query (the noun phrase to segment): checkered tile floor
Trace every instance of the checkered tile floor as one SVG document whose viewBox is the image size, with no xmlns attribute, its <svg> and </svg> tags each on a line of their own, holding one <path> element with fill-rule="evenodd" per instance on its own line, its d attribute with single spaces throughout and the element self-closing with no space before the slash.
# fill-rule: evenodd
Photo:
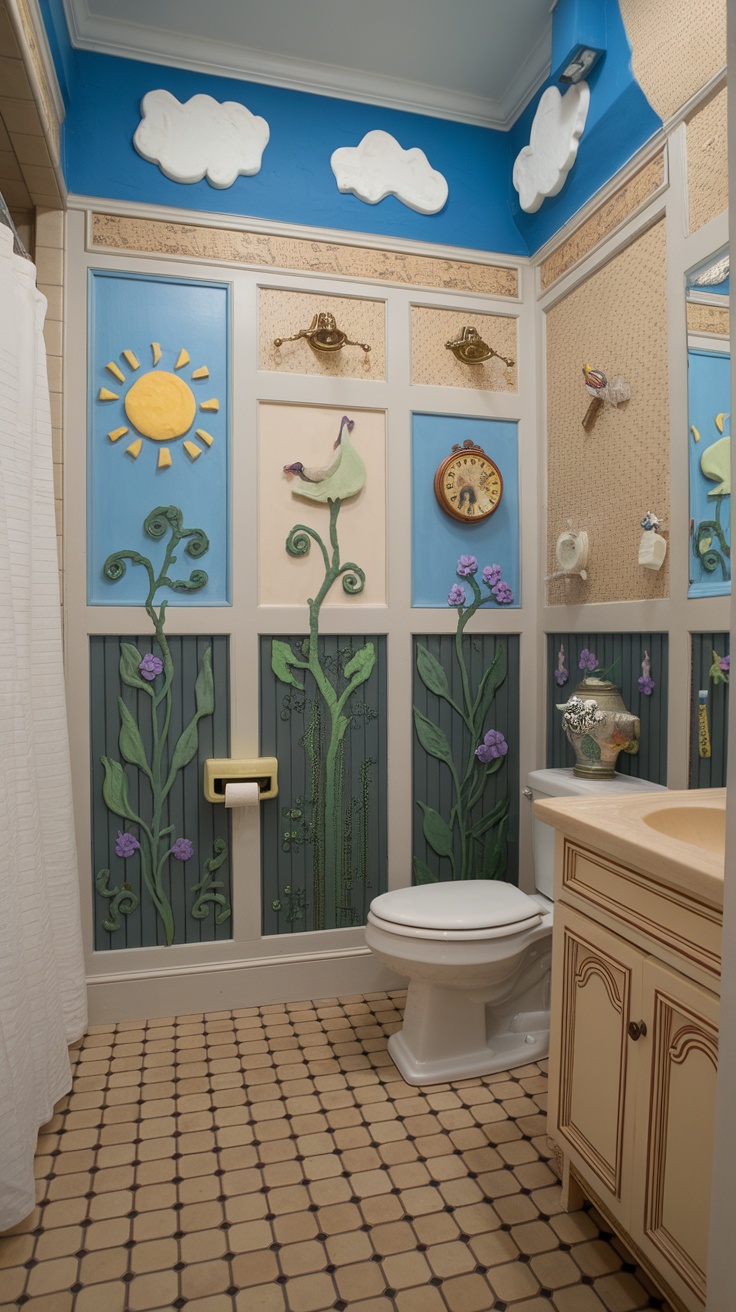
<svg viewBox="0 0 736 1312">
<path fill-rule="evenodd" d="M 387 1037 L 399 1027 L 404 994 L 384 993 L 95 1027 L 73 1051 L 75 1083 L 39 1136 L 37 1155 L 38 1205 L 31 1217 L 0 1238 L 0 1307 L 47 1312 L 315 1312 L 628 1312 L 640 1309 L 671 1311 L 593 1210 L 562 1213 L 559 1185 L 549 1166 L 545 1127 L 545 1062 L 492 1076 L 417 1089 L 404 1085 L 386 1050 Z"/>
</svg>

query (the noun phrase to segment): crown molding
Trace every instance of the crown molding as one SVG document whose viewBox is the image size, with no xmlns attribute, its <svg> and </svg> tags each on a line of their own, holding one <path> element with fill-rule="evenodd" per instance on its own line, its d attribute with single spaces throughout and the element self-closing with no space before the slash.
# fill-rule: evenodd
<svg viewBox="0 0 736 1312">
<path fill-rule="evenodd" d="M 75 48 L 158 65 L 189 69 L 216 76 L 232 78 L 369 104 L 506 131 L 550 73 L 549 34 L 547 27 L 533 47 L 504 97 L 497 101 L 461 91 L 350 68 L 297 59 L 219 41 L 196 38 L 155 27 L 91 14 L 86 0 L 63 0 L 71 42 Z"/>
</svg>

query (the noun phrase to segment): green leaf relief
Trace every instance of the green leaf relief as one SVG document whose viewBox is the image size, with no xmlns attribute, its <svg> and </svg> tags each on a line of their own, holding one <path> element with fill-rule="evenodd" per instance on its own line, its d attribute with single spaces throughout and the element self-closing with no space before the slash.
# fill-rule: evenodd
<svg viewBox="0 0 736 1312">
<path fill-rule="evenodd" d="M 485 721 L 497 691 L 504 681 L 507 673 L 506 666 L 505 650 L 504 646 L 499 646 L 490 665 L 483 676 L 479 690 L 477 718 L 476 722 L 482 733 L 485 727 Z"/>
<path fill-rule="evenodd" d="M 128 785 L 126 776 L 122 766 L 119 762 L 104 756 L 101 759 L 105 773 L 102 790 L 105 803 L 109 810 L 122 818 L 135 821 L 140 821 L 138 817 L 131 807 L 128 798 Z"/>
<path fill-rule="evenodd" d="M 486 855 L 486 860 L 483 871 L 483 877 L 487 879 L 501 879 L 506 872 L 507 860 L 507 843 L 506 834 L 507 818 L 505 817 L 499 824 L 495 842 Z"/>
<path fill-rule="evenodd" d="M 198 749 L 198 724 L 199 716 L 195 715 L 182 732 L 175 746 L 168 775 L 172 777 L 193 759 Z"/>
<path fill-rule="evenodd" d="M 423 833 L 426 840 L 437 855 L 449 857 L 453 855 L 453 837 L 451 828 L 439 813 L 423 803 L 418 802 L 423 812 Z"/>
<path fill-rule="evenodd" d="M 133 765 L 143 770 L 150 780 L 152 777 L 139 729 L 121 696 L 118 701 L 120 719 L 119 750 L 124 760 Z"/>
<path fill-rule="evenodd" d="M 289 644 L 277 639 L 272 639 L 271 668 L 279 680 L 304 692 L 304 684 L 299 682 L 291 672 L 290 665 L 298 663 Z"/>
<path fill-rule="evenodd" d="M 149 695 L 153 695 L 153 691 L 149 682 L 143 679 L 138 668 L 143 658 L 138 649 L 133 644 L 122 642 L 120 648 L 120 655 L 119 670 L 122 681 L 128 686 L 146 691 Z"/>
<path fill-rule="evenodd" d="M 201 667 L 195 683 L 195 701 L 198 717 L 210 716 L 214 711 L 215 705 L 215 692 L 211 661 L 211 649 L 207 648 L 204 654 Z"/>
<path fill-rule="evenodd" d="M 415 856 L 413 860 L 414 880 L 415 884 L 420 885 L 431 883 L 438 882 L 437 876 L 433 873 L 425 863 Z"/>
<path fill-rule="evenodd" d="M 368 643 L 355 654 L 345 667 L 343 673 L 344 679 L 353 680 L 354 687 L 358 686 L 369 678 L 376 662 L 376 652 L 372 643 Z"/>
<path fill-rule="evenodd" d="M 450 691 L 446 673 L 441 664 L 427 648 L 418 644 L 416 661 L 418 674 L 426 688 L 431 692 L 446 699 L 450 698 Z"/>
<path fill-rule="evenodd" d="M 580 752 L 582 756 L 591 761 L 600 761 L 601 757 L 601 749 L 599 744 L 591 735 L 587 734 L 582 737 L 580 744 Z"/>
<path fill-rule="evenodd" d="M 432 757 L 452 764 L 452 756 L 450 746 L 444 731 L 438 726 L 432 723 L 418 708 L 414 707 L 414 719 L 417 736 L 421 746 Z"/>
</svg>

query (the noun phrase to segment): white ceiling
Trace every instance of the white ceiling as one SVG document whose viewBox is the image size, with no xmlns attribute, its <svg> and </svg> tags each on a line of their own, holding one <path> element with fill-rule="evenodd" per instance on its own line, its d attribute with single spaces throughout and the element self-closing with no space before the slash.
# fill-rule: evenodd
<svg viewBox="0 0 736 1312">
<path fill-rule="evenodd" d="M 551 12 L 557 0 L 207 0 L 64 0 L 72 42 L 79 48 L 384 105 L 499 128 L 509 127 L 549 72 L 551 53 Z"/>
</svg>

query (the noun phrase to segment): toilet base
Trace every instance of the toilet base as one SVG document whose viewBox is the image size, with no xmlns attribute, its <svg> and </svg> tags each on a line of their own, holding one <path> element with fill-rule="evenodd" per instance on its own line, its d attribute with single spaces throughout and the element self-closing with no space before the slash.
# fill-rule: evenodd
<svg viewBox="0 0 736 1312">
<path fill-rule="evenodd" d="M 512 1028 L 503 1033 L 495 1034 L 474 1050 L 455 1054 L 439 1054 L 423 1059 L 418 1056 L 407 1039 L 405 1028 L 391 1035 L 388 1042 L 388 1051 L 405 1083 L 415 1086 L 449 1082 L 496 1073 L 544 1059 L 549 1052 L 549 1012 L 520 1013 L 512 1021 Z"/>
</svg>

